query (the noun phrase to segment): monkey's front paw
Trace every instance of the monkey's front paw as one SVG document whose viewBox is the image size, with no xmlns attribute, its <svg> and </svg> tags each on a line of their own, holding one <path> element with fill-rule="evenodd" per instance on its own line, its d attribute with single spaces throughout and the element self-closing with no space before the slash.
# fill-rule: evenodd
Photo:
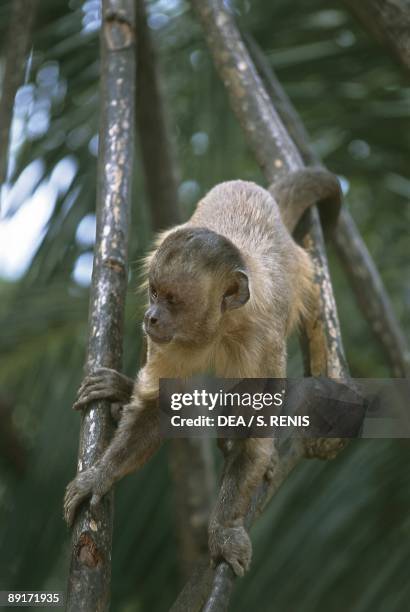
<svg viewBox="0 0 410 612">
<path fill-rule="evenodd" d="M 108 400 L 112 402 L 117 402 L 121 404 L 129 402 L 133 387 L 133 381 L 115 370 L 101 367 L 97 369 L 91 374 L 85 377 L 81 384 L 77 394 L 77 398 L 72 408 L 78 410 L 85 407 L 89 402 L 100 400 Z"/>
<path fill-rule="evenodd" d="M 248 534 L 242 524 L 226 527 L 219 524 L 214 524 L 210 526 L 209 535 L 209 545 L 211 557 L 211 561 L 214 567 L 221 559 L 225 559 L 231 566 L 236 575 L 243 576 L 250 566 L 252 554 L 252 545 Z"/>
<path fill-rule="evenodd" d="M 104 494 L 108 492 L 112 485 L 107 478 L 104 478 L 99 468 L 94 466 L 80 473 L 69 484 L 66 489 L 64 501 L 64 518 L 70 527 L 73 523 L 78 507 L 86 498 L 91 496 L 91 500 L 90 505 L 92 510 L 99 503 Z"/>
</svg>

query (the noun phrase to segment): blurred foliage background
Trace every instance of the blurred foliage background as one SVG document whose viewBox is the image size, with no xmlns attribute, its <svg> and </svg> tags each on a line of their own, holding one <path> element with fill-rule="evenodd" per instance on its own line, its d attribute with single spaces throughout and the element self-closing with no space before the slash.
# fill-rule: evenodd
<svg viewBox="0 0 410 612">
<path fill-rule="evenodd" d="M 94 226 L 99 90 L 98 32 L 100 16 L 98 0 L 41 0 L 25 82 L 16 97 L 8 184 L 3 192 L 2 249 L 0 297 L 0 589 L 66 589 L 70 542 L 61 511 L 64 487 L 75 471 L 80 417 L 70 410 L 83 371 Z M 380 271 L 403 328 L 408 330 L 410 294 L 408 262 L 410 117 L 410 86 L 407 78 L 380 47 L 376 46 L 337 1 L 243 1 L 235 3 L 239 20 L 259 42 L 310 132 L 313 144 L 329 168 L 342 177 L 348 204 Z M 409 446 L 406 441 L 367 441 L 355 442 L 331 464 L 307 461 L 295 471 L 253 530 L 254 560 L 250 574 L 238 583 L 230 609 L 342 612 L 402 612 L 409 607 L 410 512 Z M 156 0 L 148 3 L 149 23 L 159 54 L 168 119 L 179 170 L 179 198 L 186 218 L 199 197 L 218 181 L 237 177 L 263 182 L 236 123 L 188 4 L 182 0 Z M 166 611 L 182 586 L 177 564 L 173 494 L 165 448 L 146 467 L 117 486 L 113 551 L 112 611 Z M 388 376 L 384 359 L 357 307 L 329 244 L 330 264 L 351 374 L 358 377 Z M 136 296 L 138 261 L 152 238 L 138 150 L 135 167 L 130 273 L 124 372 L 133 376 L 139 361 L 141 309 Z M 11 1 L 0 2 L 0 38 L 5 40 Z M 298 374 L 298 360 L 292 351 L 290 373 Z"/>
</svg>

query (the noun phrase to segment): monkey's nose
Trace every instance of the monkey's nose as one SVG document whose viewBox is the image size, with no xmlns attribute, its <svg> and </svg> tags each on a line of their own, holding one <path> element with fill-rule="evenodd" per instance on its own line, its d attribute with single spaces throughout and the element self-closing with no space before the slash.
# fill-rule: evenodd
<svg viewBox="0 0 410 612">
<path fill-rule="evenodd" d="M 160 324 L 160 313 L 158 308 L 157 305 L 151 305 L 146 312 L 144 317 L 145 323 L 148 329 L 150 328 L 154 328 L 154 327 L 158 328 Z"/>
</svg>

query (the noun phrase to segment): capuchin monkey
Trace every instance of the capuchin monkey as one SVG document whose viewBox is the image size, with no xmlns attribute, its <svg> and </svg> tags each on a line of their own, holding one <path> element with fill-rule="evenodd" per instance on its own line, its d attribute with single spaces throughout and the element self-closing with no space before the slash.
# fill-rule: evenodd
<svg viewBox="0 0 410 612">
<path fill-rule="evenodd" d="M 64 512 L 67 523 L 71 525 L 79 504 L 91 496 L 91 508 L 125 475 L 143 466 L 161 444 L 158 407 L 159 379 L 187 377 L 210 371 L 223 378 L 245 378 L 286 377 L 286 338 L 302 317 L 308 317 L 314 297 L 313 268 L 309 255 L 290 236 L 305 209 L 314 204 L 327 201 L 337 211 L 342 197 L 337 177 L 322 169 L 311 168 L 292 173 L 272 186 L 268 191 L 251 182 L 236 180 L 217 185 L 201 200 L 189 221 L 161 234 L 146 261 L 149 304 L 144 317 L 143 328 L 147 338 L 147 360 L 134 381 L 113 370 L 101 368 L 85 378 L 79 390 L 75 408 L 85 407 L 90 402 L 103 399 L 124 404 L 118 427 L 110 444 L 95 465 L 77 474 L 66 490 Z M 213 565 L 225 558 L 237 575 L 242 575 L 250 566 L 252 547 L 244 522 L 252 497 L 268 469 L 273 451 L 273 440 L 266 437 L 234 440 L 227 456 L 220 490 L 209 524 L 209 549 Z"/>
</svg>

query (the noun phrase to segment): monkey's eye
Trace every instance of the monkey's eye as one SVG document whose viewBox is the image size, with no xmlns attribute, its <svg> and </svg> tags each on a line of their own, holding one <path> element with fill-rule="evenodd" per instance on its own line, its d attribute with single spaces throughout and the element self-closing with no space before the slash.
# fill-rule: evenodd
<svg viewBox="0 0 410 612">
<path fill-rule="evenodd" d="M 157 292 L 153 286 L 151 284 L 150 289 L 150 293 L 152 297 L 156 299 L 158 296 Z"/>
</svg>

